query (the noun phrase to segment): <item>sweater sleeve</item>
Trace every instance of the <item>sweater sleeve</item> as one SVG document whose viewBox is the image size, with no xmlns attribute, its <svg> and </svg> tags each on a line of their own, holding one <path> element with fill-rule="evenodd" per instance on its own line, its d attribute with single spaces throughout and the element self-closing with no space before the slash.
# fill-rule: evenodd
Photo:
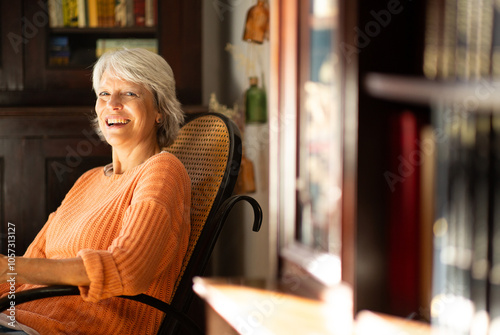
<svg viewBox="0 0 500 335">
<path fill-rule="evenodd" d="M 182 164 L 176 160 L 172 160 L 166 167 L 164 161 L 160 166 L 156 165 L 143 174 L 135 189 L 131 204 L 126 210 L 120 232 L 118 236 L 107 250 L 81 250 L 78 254 L 83 260 L 90 282 L 89 287 L 80 287 L 81 295 L 85 301 L 93 302 L 119 295 L 135 295 L 146 291 L 158 275 L 163 271 L 177 271 L 177 266 L 184 257 L 189 237 L 190 180 Z"/>
</svg>

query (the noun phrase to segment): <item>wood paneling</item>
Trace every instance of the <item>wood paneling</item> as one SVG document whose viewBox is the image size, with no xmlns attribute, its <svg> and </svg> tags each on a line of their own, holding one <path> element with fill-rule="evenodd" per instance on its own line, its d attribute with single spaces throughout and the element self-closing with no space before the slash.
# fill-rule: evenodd
<svg viewBox="0 0 500 335">
<path fill-rule="evenodd" d="M 79 176 L 90 168 L 111 162 L 110 147 L 100 141 L 91 128 L 89 121 L 89 108 L 75 107 L 69 108 L 0 109 L 0 181 L 2 186 L 0 194 L 0 223 L 2 240 L 1 251 L 6 252 L 6 237 L 8 221 L 16 225 L 16 255 L 21 256 L 46 221 L 50 213 L 57 208 L 64 197 Z"/>
</svg>

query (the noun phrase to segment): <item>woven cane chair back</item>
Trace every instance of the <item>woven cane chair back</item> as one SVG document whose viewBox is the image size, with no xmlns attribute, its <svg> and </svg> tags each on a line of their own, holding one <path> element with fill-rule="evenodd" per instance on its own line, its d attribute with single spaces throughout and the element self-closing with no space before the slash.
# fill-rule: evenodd
<svg viewBox="0 0 500 335">
<path fill-rule="evenodd" d="M 204 226 L 220 187 L 226 168 L 229 152 L 229 137 L 226 124 L 218 116 L 208 115 L 192 120 L 182 127 L 175 142 L 168 150 L 178 158 L 184 165 L 191 180 L 191 233 L 188 248 L 181 272 L 181 278 Z"/>
</svg>

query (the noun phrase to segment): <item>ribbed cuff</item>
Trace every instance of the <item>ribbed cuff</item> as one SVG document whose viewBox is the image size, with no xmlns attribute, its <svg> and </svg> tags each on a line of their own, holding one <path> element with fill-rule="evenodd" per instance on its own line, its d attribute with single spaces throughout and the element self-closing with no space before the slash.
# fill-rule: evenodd
<svg viewBox="0 0 500 335">
<path fill-rule="evenodd" d="M 97 250 L 83 249 L 78 252 L 77 256 L 82 258 L 88 276 L 90 280 L 90 286 L 81 286 L 79 287 L 81 295 L 84 301 L 91 302 L 96 302 L 111 297 L 122 294 L 123 288 L 118 270 L 110 252 L 102 250 Z"/>
</svg>

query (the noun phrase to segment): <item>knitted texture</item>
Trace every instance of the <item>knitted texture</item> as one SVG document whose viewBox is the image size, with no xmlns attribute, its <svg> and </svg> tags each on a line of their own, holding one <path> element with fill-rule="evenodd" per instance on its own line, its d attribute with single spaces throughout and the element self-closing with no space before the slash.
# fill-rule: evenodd
<svg viewBox="0 0 500 335">
<path fill-rule="evenodd" d="M 16 320 L 39 331 L 41 335 L 70 334 L 156 334 L 164 314 L 150 307 L 137 302 L 114 297 L 118 295 L 131 295 L 145 293 L 166 302 L 170 301 L 188 244 L 190 229 L 190 180 L 181 162 L 170 153 L 164 152 L 152 157 L 142 164 L 120 175 L 104 176 L 103 167 L 90 170 L 81 177 L 69 192 L 59 208 L 53 213 L 26 252 L 25 257 L 67 258 L 82 257 L 91 284 L 87 287 L 80 287 L 81 295 L 45 299 L 17 306 Z M 17 291 L 36 287 L 32 285 L 22 285 Z"/>
</svg>

